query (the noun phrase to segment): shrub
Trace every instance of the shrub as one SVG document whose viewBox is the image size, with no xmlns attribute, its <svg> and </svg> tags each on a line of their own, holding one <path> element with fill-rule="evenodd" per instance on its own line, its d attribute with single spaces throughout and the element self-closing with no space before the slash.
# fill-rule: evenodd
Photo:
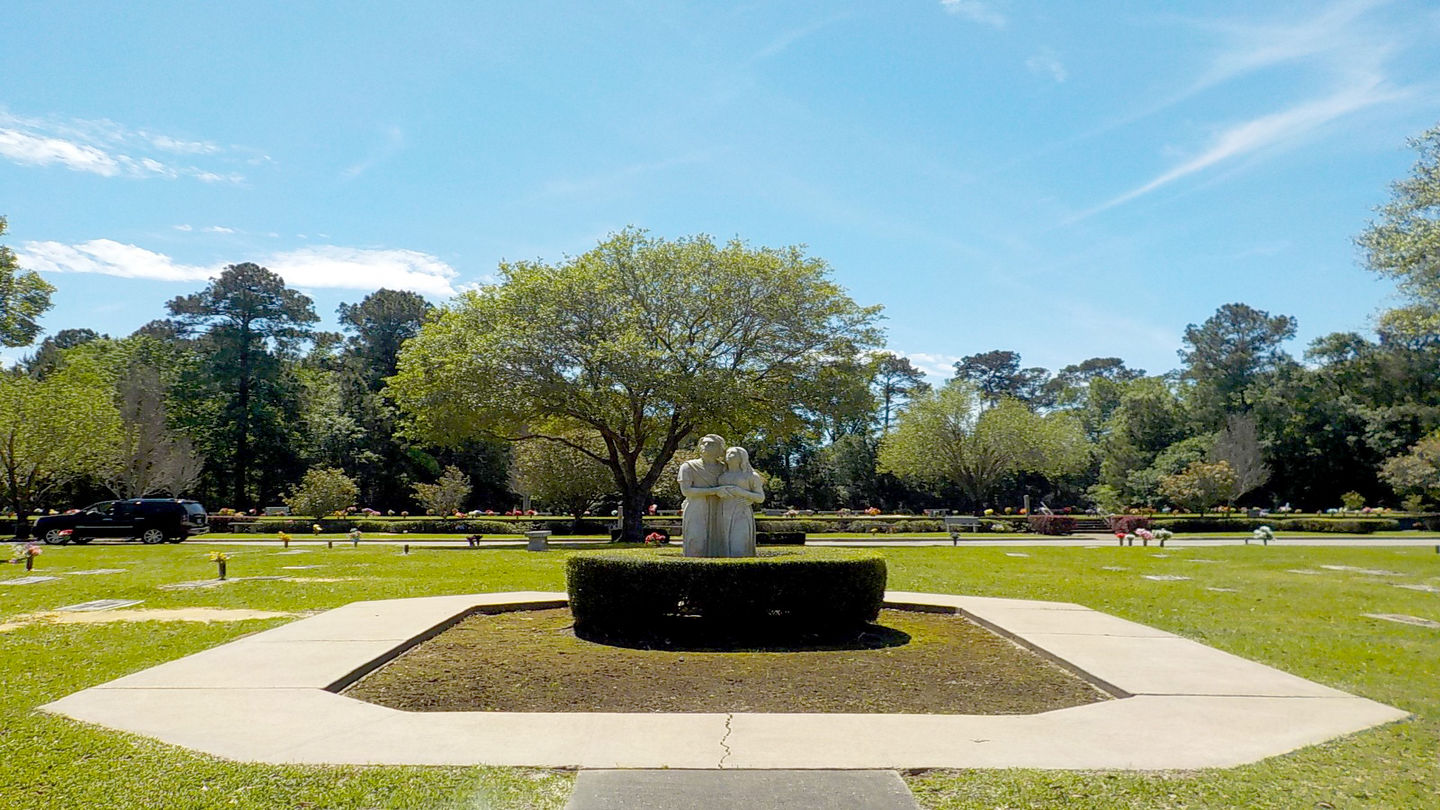
<svg viewBox="0 0 1440 810">
<path fill-rule="evenodd" d="M 799 519 L 765 519 L 757 521 L 757 531 L 764 532 L 801 532 L 809 534 L 816 534 L 834 532 L 838 531 L 837 523 L 830 521 Z"/>
<path fill-rule="evenodd" d="M 354 504 L 359 492 L 357 484 L 341 470 L 332 468 L 312 468 L 306 472 L 301 481 L 285 501 L 295 515 L 322 518 L 343 510 Z"/>
<path fill-rule="evenodd" d="M 884 596 L 887 570 L 882 555 L 833 549 L 775 552 L 751 558 L 720 559 L 686 558 L 677 550 L 636 550 L 573 554 L 566 563 L 567 589 L 577 634 L 598 640 L 656 642 L 685 627 L 695 627 L 716 640 L 751 635 L 838 635 L 856 632 L 877 618 Z"/>
<path fill-rule="evenodd" d="M 1281 521 L 1277 527 L 1282 530 L 1310 532 L 1353 534 L 1369 534 L 1379 531 L 1394 531 L 1399 529 L 1399 521 L 1391 519 L 1343 519 L 1304 518 Z"/>
<path fill-rule="evenodd" d="M 1028 520 L 1028 526 L 1030 531 L 1040 534 L 1053 536 L 1066 535 L 1073 533 L 1076 527 L 1076 519 L 1070 516 L 1060 515 L 1029 515 Z"/>
<path fill-rule="evenodd" d="M 896 522 L 896 526 L 899 531 L 912 533 L 935 532 L 942 532 L 946 530 L 943 521 L 933 520 L 914 519 L 916 520 L 904 520 Z"/>
<path fill-rule="evenodd" d="M 1134 515 L 1114 515 L 1106 519 L 1111 531 L 1118 533 L 1132 533 L 1137 529 L 1143 528 L 1147 529 L 1151 528 L 1152 521 L 1150 517 Z"/>
<path fill-rule="evenodd" d="M 434 484 L 416 483 L 413 487 L 416 498 L 423 506 L 429 515 L 450 515 L 461 509 L 471 492 L 471 480 L 461 470 L 453 466 L 448 466 L 438 481 Z"/>
<path fill-rule="evenodd" d="M 1188 518 L 1160 518 L 1152 521 L 1154 527 L 1167 529 L 1176 533 L 1206 533 L 1251 531 L 1263 525 L 1277 526 L 1276 522 L 1262 519 L 1213 517 L 1190 517 Z"/>
<path fill-rule="evenodd" d="M 1360 511 L 1365 505 L 1365 497 L 1360 493 L 1354 490 L 1343 493 L 1340 497 L 1342 505 L 1347 511 Z"/>
</svg>

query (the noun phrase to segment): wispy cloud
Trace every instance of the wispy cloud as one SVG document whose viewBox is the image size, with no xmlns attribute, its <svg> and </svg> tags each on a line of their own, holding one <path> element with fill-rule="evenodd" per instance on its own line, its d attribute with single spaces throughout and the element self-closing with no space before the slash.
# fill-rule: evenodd
<svg viewBox="0 0 1440 810">
<path fill-rule="evenodd" d="M 1034 74 L 1048 77 L 1059 83 L 1065 82 L 1068 77 L 1068 71 L 1055 52 L 1048 48 L 1046 48 L 1026 60 L 1026 67 Z"/>
<path fill-rule="evenodd" d="M 1204 150 L 1138 186 L 1070 219 L 1074 222 L 1136 199 L 1180 179 L 1221 163 L 1271 147 L 1298 140 L 1304 135 L 1342 117 L 1371 106 L 1400 100 L 1409 95 L 1408 91 L 1392 88 L 1377 80 L 1346 88 L 1327 96 L 1233 125 L 1220 132 Z"/>
<path fill-rule="evenodd" d="M 382 142 L 375 147 L 362 159 L 344 169 L 340 174 L 347 179 L 352 179 L 363 174 L 376 165 L 385 161 L 397 154 L 404 148 L 405 140 L 403 131 L 397 126 L 386 127 L 383 133 Z"/>
<path fill-rule="evenodd" d="M 18 116 L 0 107 L 0 157 L 22 165 L 46 167 L 54 166 L 105 177 L 146 178 L 191 178 L 206 182 L 240 183 L 244 175 L 219 167 L 208 168 L 173 162 L 171 156 L 218 158 L 227 150 L 209 141 L 188 140 L 141 130 L 131 130 L 107 119 L 89 120 Z M 246 158 L 252 158 L 254 150 L 244 149 Z"/>
<path fill-rule="evenodd" d="M 437 297 L 454 296 L 457 271 L 439 258 L 422 252 L 399 249 L 380 249 L 333 246 L 317 246 L 272 254 L 257 261 L 281 276 L 289 285 L 304 288 L 327 288 L 369 290 L 384 288 L 409 290 Z M 90 273 L 125 278 L 178 282 L 209 280 L 220 273 L 224 265 L 193 265 L 176 262 L 170 256 L 133 245 L 104 238 L 73 245 L 56 242 L 26 242 L 16 251 L 23 267 L 47 273 Z"/>
<path fill-rule="evenodd" d="M 998 29 L 1003 28 L 1007 25 L 1008 21 L 1004 14 L 997 10 L 992 3 L 979 0 L 941 0 L 941 4 L 946 11 L 974 22 L 990 26 Z"/>
</svg>

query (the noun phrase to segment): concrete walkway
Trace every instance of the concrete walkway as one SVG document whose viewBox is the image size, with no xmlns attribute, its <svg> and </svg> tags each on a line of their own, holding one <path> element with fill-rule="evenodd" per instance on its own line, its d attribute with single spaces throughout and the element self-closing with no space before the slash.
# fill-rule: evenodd
<svg viewBox="0 0 1440 810">
<path fill-rule="evenodd" d="M 523 592 L 411 598 L 354 603 L 86 689 L 42 707 L 46 711 L 236 760 L 277 764 L 499 765 L 609 769 L 895 769 L 912 768 L 1191 769 L 1244 764 L 1403 718 L 1406 713 L 1162 631 L 1071 603 L 888 591 L 887 605 L 962 614 L 1070 669 L 1118 698 L 1041 714 L 1008 716 L 873 714 L 403 712 L 345 697 L 337 692 L 383 663 L 477 610 L 533 609 L 565 605 L 565 593 Z"/>
<path fill-rule="evenodd" d="M 675 770 L 583 770 L 578 773 L 573 794 L 566 810 L 783 810 L 918 810 L 918 806 L 897 771 L 829 770 L 755 770 L 733 771 Z"/>
</svg>

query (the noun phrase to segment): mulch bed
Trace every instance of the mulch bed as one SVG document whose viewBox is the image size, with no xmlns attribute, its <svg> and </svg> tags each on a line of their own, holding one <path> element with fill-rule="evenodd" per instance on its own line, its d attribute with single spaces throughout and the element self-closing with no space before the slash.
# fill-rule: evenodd
<svg viewBox="0 0 1440 810">
<path fill-rule="evenodd" d="M 821 649 L 741 651 L 647 650 L 612 646 L 576 639 L 568 609 L 475 614 L 352 685 L 344 695 L 406 711 L 598 712 L 682 712 L 1012 714 L 1036 713 L 1110 699 L 1107 695 L 1046 660 L 957 615 L 891 610 L 883 611 L 878 626 L 855 644 Z"/>
</svg>

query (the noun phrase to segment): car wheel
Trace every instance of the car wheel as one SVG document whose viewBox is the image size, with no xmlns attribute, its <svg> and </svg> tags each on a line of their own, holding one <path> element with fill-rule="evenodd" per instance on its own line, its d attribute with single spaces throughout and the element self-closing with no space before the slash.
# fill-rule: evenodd
<svg viewBox="0 0 1440 810">
<path fill-rule="evenodd" d="M 59 530 L 52 529 L 45 532 L 42 539 L 45 544 L 52 545 L 62 545 L 70 541 L 70 537 Z"/>
<path fill-rule="evenodd" d="M 159 544 L 165 542 L 166 538 L 165 533 L 160 529 L 152 528 L 144 531 L 141 536 L 141 541 L 146 544 Z"/>
</svg>

